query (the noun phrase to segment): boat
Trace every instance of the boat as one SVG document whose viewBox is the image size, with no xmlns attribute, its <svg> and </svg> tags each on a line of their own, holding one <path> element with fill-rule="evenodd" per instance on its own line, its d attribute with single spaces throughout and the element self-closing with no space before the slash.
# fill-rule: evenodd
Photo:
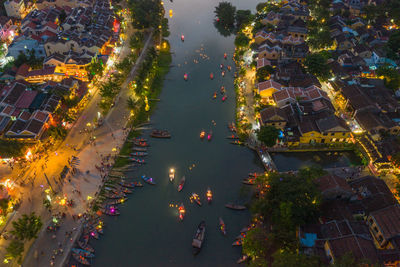
<svg viewBox="0 0 400 267">
<path fill-rule="evenodd" d="M 242 183 L 248 185 L 255 185 L 255 178 L 247 178 L 243 179 Z"/>
<path fill-rule="evenodd" d="M 221 86 L 220 91 L 221 94 L 224 94 L 225 92 L 226 91 L 224 86 Z"/>
<path fill-rule="evenodd" d="M 80 254 L 72 253 L 73 258 L 80 263 L 84 265 L 85 265 L 89 266 L 90 264 L 88 260 L 84 257 L 79 255 Z"/>
<path fill-rule="evenodd" d="M 213 197 L 211 189 L 208 187 L 206 194 L 207 200 L 209 204 L 212 202 L 212 197 Z"/>
<path fill-rule="evenodd" d="M 228 71 L 231 71 L 231 66 L 228 65 L 227 67 Z"/>
<path fill-rule="evenodd" d="M 174 180 L 175 176 L 175 172 L 174 168 L 171 168 L 169 172 L 169 180 L 172 182 Z"/>
<path fill-rule="evenodd" d="M 196 255 L 199 253 L 202 247 L 202 243 L 203 243 L 205 236 L 205 232 L 206 228 L 205 221 L 201 221 L 195 233 L 193 240 L 192 239 L 193 254 Z"/>
<path fill-rule="evenodd" d="M 227 55 L 228 54 L 224 53 L 224 59 L 227 59 Z"/>
<path fill-rule="evenodd" d="M 179 215 L 180 222 L 181 221 L 183 221 L 185 214 L 185 209 L 183 204 L 182 202 L 178 209 Z"/>
<path fill-rule="evenodd" d="M 120 197 L 122 198 L 115 199 L 106 203 L 109 205 L 114 205 L 121 204 L 127 201 L 129 199 L 125 197 Z"/>
<path fill-rule="evenodd" d="M 246 232 L 242 232 L 235 238 L 238 239 L 242 239 L 246 237 Z"/>
<path fill-rule="evenodd" d="M 156 184 L 153 179 L 154 178 L 148 177 L 147 178 L 144 174 L 142 177 L 142 178 L 145 182 L 149 184 L 154 185 Z"/>
<path fill-rule="evenodd" d="M 143 147 L 133 147 L 134 152 L 135 151 L 146 152 L 147 150 L 147 148 Z"/>
<path fill-rule="evenodd" d="M 121 192 L 123 192 L 125 194 L 131 194 L 132 192 L 133 191 L 127 188 L 123 188 Z"/>
<path fill-rule="evenodd" d="M 213 99 L 216 99 L 217 95 L 217 92 L 214 92 L 213 97 Z"/>
<path fill-rule="evenodd" d="M 205 135 L 205 131 L 203 131 L 205 130 L 201 131 L 200 135 L 200 139 L 204 139 Z"/>
<path fill-rule="evenodd" d="M 240 137 L 238 137 L 233 134 L 232 135 L 225 137 L 228 139 L 237 139 Z"/>
<path fill-rule="evenodd" d="M 238 205 L 231 203 L 229 203 L 225 205 L 225 207 L 230 209 L 237 210 L 243 210 L 248 209 L 244 206 L 242 205 Z"/>
<path fill-rule="evenodd" d="M 219 218 L 219 228 L 222 234 L 225 235 L 226 235 L 226 226 L 222 218 L 220 216 Z"/>
<path fill-rule="evenodd" d="M 135 185 L 132 181 L 132 183 L 126 182 L 121 182 L 123 181 L 119 182 L 119 186 L 120 185 L 127 188 L 131 188 L 131 189 L 135 187 Z"/>
<path fill-rule="evenodd" d="M 207 136 L 207 140 L 210 141 L 211 141 L 212 137 L 212 131 L 210 131 Z"/>
<path fill-rule="evenodd" d="M 143 184 L 141 182 L 137 182 L 135 181 L 132 183 L 136 186 L 134 187 L 143 187 Z"/>
<path fill-rule="evenodd" d="M 99 235 L 96 229 L 91 229 L 90 234 L 90 236 L 96 239 L 99 239 Z"/>
<path fill-rule="evenodd" d="M 235 241 L 232 243 L 232 246 L 241 246 L 243 242 L 243 241 L 244 240 L 240 239 Z"/>
<path fill-rule="evenodd" d="M 239 140 L 235 140 L 229 143 L 236 145 L 243 146 L 245 145 L 245 143 Z"/>
<path fill-rule="evenodd" d="M 220 69 L 223 69 L 224 65 L 222 64 L 220 64 Z"/>
<path fill-rule="evenodd" d="M 187 81 L 188 79 L 188 74 L 186 72 L 184 75 L 184 80 Z"/>
<path fill-rule="evenodd" d="M 80 248 L 82 249 L 90 252 L 93 253 L 95 252 L 94 248 L 92 247 L 88 244 L 82 241 L 78 241 L 77 243 Z"/>
<path fill-rule="evenodd" d="M 210 73 L 210 79 L 213 80 L 214 76 L 214 74 L 212 73 Z"/>
<path fill-rule="evenodd" d="M 225 94 L 222 98 L 223 103 L 227 98 L 227 96 Z"/>
<path fill-rule="evenodd" d="M 181 36 L 181 41 L 184 42 L 185 38 L 183 34 Z"/>
<path fill-rule="evenodd" d="M 119 216 L 120 214 L 120 212 L 116 209 L 114 208 L 110 208 L 112 209 L 107 209 L 103 212 L 107 215 L 112 216 Z"/>
<path fill-rule="evenodd" d="M 132 157 L 130 158 L 133 162 L 141 164 L 145 164 L 145 160 L 143 159 L 141 159 Z"/>
<path fill-rule="evenodd" d="M 171 136 L 169 132 L 165 130 L 161 130 L 155 129 L 155 131 L 154 129 L 150 135 L 151 137 L 156 138 L 171 138 Z"/>
<path fill-rule="evenodd" d="M 192 202 L 194 201 L 200 206 L 203 204 L 201 203 L 199 195 L 195 193 L 192 193 L 191 197 L 190 198 Z"/>
<path fill-rule="evenodd" d="M 240 232 L 243 233 L 244 233 L 250 230 L 252 228 L 249 226 L 242 228 Z"/>
<path fill-rule="evenodd" d="M 250 176 L 248 177 L 255 177 L 253 178 L 264 175 L 263 173 L 259 173 L 253 172 L 255 173 L 251 173 L 247 174 Z"/>
<path fill-rule="evenodd" d="M 147 147 L 150 145 L 146 142 L 134 142 L 134 145 L 140 147 Z"/>
<path fill-rule="evenodd" d="M 137 142 L 147 142 L 147 139 L 143 138 L 133 138 L 132 141 Z"/>
<path fill-rule="evenodd" d="M 133 152 L 129 154 L 132 156 L 138 156 L 141 157 L 146 156 L 149 154 L 146 152 Z"/>
<path fill-rule="evenodd" d="M 249 256 L 245 255 L 242 256 L 242 257 L 237 260 L 237 264 L 240 264 L 246 262 L 249 258 Z"/>
<path fill-rule="evenodd" d="M 104 195 L 106 198 L 113 199 L 117 199 L 122 198 L 126 196 L 125 194 L 121 192 L 122 193 L 117 194 L 113 193 L 107 193 Z"/>
<path fill-rule="evenodd" d="M 178 192 L 182 191 L 183 188 L 185 183 L 185 176 L 183 176 L 179 183 L 178 188 Z"/>
<path fill-rule="evenodd" d="M 93 258 L 94 256 L 95 255 L 91 252 L 78 248 L 72 248 L 72 252 L 84 257 L 89 258 Z"/>
<path fill-rule="evenodd" d="M 225 75 L 225 71 L 222 71 L 221 74 L 223 78 Z"/>
</svg>

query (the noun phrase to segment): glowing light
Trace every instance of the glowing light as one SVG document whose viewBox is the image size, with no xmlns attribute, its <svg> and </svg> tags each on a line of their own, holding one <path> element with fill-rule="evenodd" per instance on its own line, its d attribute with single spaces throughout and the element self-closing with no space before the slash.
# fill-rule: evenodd
<svg viewBox="0 0 400 267">
<path fill-rule="evenodd" d="M 92 199 L 92 197 L 88 195 L 87 198 L 88 201 Z"/>
<path fill-rule="evenodd" d="M 49 200 L 47 201 L 51 201 L 51 199 L 50 195 L 46 195 L 46 198 Z"/>
<path fill-rule="evenodd" d="M 33 155 L 32 154 L 31 150 L 29 149 L 26 154 L 25 157 L 29 162 L 31 160 Z"/>
</svg>

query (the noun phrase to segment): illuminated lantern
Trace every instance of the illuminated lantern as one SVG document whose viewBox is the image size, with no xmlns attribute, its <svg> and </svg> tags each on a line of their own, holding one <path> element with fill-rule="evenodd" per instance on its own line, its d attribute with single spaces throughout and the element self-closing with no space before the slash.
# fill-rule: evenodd
<svg viewBox="0 0 400 267">
<path fill-rule="evenodd" d="M 169 13 L 170 18 L 174 17 L 173 16 L 173 10 L 171 9 L 170 8 Z"/>
<path fill-rule="evenodd" d="M 148 99 L 146 95 L 145 97 L 145 101 L 144 99 L 145 105 L 145 110 L 148 111 L 150 110 L 150 107 L 148 103 Z"/>
<path fill-rule="evenodd" d="M 113 30 L 116 34 L 119 30 L 120 28 L 120 22 L 116 19 L 114 19 L 113 26 Z"/>
</svg>

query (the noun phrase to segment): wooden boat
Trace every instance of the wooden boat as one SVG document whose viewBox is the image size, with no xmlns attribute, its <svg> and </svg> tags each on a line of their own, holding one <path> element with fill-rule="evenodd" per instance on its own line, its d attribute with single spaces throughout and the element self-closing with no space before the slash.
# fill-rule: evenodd
<svg viewBox="0 0 400 267">
<path fill-rule="evenodd" d="M 130 158 L 133 162 L 141 164 L 145 164 L 145 160 L 143 159 L 136 158 L 132 157 L 133 158 Z"/>
<path fill-rule="evenodd" d="M 202 221 L 199 225 L 195 233 L 193 240 L 192 239 L 193 254 L 196 255 L 199 253 L 202 247 L 202 245 L 204 241 L 205 236 L 205 232 L 206 228 L 205 221 Z"/>
<path fill-rule="evenodd" d="M 225 94 L 222 98 L 222 102 L 224 102 L 227 98 L 227 96 Z"/>
<path fill-rule="evenodd" d="M 147 148 L 143 147 L 133 147 L 134 152 L 135 151 L 146 152 L 147 150 Z"/>
<path fill-rule="evenodd" d="M 200 135 L 200 139 L 204 139 L 205 135 L 205 131 L 203 131 L 205 130 L 201 131 Z"/>
<path fill-rule="evenodd" d="M 225 207 L 230 209 L 237 210 L 245 210 L 246 208 L 246 207 L 242 205 L 238 205 L 231 203 L 229 203 L 225 205 Z"/>
<path fill-rule="evenodd" d="M 244 240 L 240 239 L 235 241 L 232 243 L 232 246 L 241 246 L 243 242 L 243 241 Z"/>
<path fill-rule="evenodd" d="M 145 182 L 149 184 L 154 185 L 156 184 L 153 179 L 154 178 L 148 177 L 147 177 L 143 175 L 142 178 Z"/>
<path fill-rule="evenodd" d="M 225 71 L 222 71 L 221 74 L 223 78 L 225 75 Z"/>
<path fill-rule="evenodd" d="M 249 227 L 246 227 L 242 228 L 240 232 L 243 233 L 244 233 L 250 230 L 252 228 L 248 226 Z"/>
<path fill-rule="evenodd" d="M 213 201 L 212 200 L 213 197 L 211 189 L 208 187 L 206 194 L 206 197 L 209 204 Z"/>
<path fill-rule="evenodd" d="M 171 138 L 171 136 L 169 132 L 165 130 L 153 130 L 151 134 L 150 135 L 151 137 L 156 138 Z"/>
<path fill-rule="evenodd" d="M 126 177 L 122 175 L 117 175 L 109 174 L 108 176 L 112 178 L 114 178 L 125 179 Z"/>
<path fill-rule="evenodd" d="M 93 258 L 94 256 L 95 255 L 91 252 L 78 248 L 71 248 L 72 252 L 81 256 L 88 258 Z"/>
<path fill-rule="evenodd" d="M 75 253 L 72 253 L 73 258 L 80 263 L 84 265 L 90 266 L 90 265 L 89 261 L 86 258 Z"/>
<path fill-rule="evenodd" d="M 133 191 L 127 188 L 123 188 L 125 189 L 122 189 L 122 192 L 125 194 L 131 194 Z"/>
<path fill-rule="evenodd" d="M 222 218 L 220 216 L 219 218 L 219 228 L 222 234 L 225 235 L 226 235 L 226 226 Z"/>
<path fill-rule="evenodd" d="M 247 174 L 250 176 L 248 177 L 252 177 L 256 178 L 256 177 L 264 175 L 263 173 L 259 173 L 253 172 L 255 173 L 251 173 Z"/>
<path fill-rule="evenodd" d="M 233 133 L 232 135 L 225 137 L 228 139 L 238 139 L 240 138 L 234 135 Z"/>
<path fill-rule="evenodd" d="M 217 92 L 214 92 L 213 97 L 213 99 L 216 99 L 217 95 Z"/>
<path fill-rule="evenodd" d="M 123 181 L 119 182 L 119 186 L 120 185 L 124 187 L 133 189 L 135 186 L 136 185 L 132 182 L 133 183 L 125 182 L 121 182 Z"/>
<path fill-rule="evenodd" d="M 220 64 L 220 69 L 223 69 L 224 65 L 222 64 Z"/>
<path fill-rule="evenodd" d="M 196 202 L 200 207 L 202 204 L 200 200 L 199 195 L 195 193 L 192 193 L 191 198 L 190 196 L 191 201 L 192 201 Z"/>
<path fill-rule="evenodd" d="M 181 36 L 181 41 L 184 42 L 185 38 L 183 34 Z"/>
<path fill-rule="evenodd" d="M 121 197 L 123 198 L 120 198 L 107 202 L 108 205 L 114 205 L 121 204 L 127 201 L 129 199 L 125 197 Z"/>
<path fill-rule="evenodd" d="M 134 145 L 140 147 L 147 147 L 150 145 L 146 142 L 134 142 Z"/>
<path fill-rule="evenodd" d="M 234 140 L 236 141 L 229 142 L 232 144 L 241 146 L 246 144 L 245 143 L 239 140 Z"/>
<path fill-rule="evenodd" d="M 113 210 L 106 209 L 104 212 L 104 214 L 111 216 L 119 216 L 120 214 L 120 212 L 116 209 L 111 209 Z"/>
<path fill-rule="evenodd" d="M 89 245 L 89 244 L 82 241 L 78 241 L 77 243 L 80 248 L 82 249 L 90 252 L 93 253 L 95 252 L 94 248 Z"/>
<path fill-rule="evenodd" d="M 143 184 L 140 182 L 135 181 L 132 183 L 136 186 L 134 187 L 143 187 Z"/>
<path fill-rule="evenodd" d="M 96 229 L 91 229 L 90 232 L 90 236 L 96 239 L 99 239 L 99 235 Z"/>
<path fill-rule="evenodd" d="M 246 262 L 249 258 L 249 256 L 245 255 L 242 256 L 242 257 L 237 260 L 237 264 L 240 264 Z"/>
<path fill-rule="evenodd" d="M 227 55 L 228 54 L 224 53 L 224 59 L 227 59 Z"/>
<path fill-rule="evenodd" d="M 243 179 L 242 183 L 248 185 L 255 185 L 255 178 L 247 178 Z"/>
<path fill-rule="evenodd" d="M 122 193 L 117 194 L 113 193 L 107 193 L 104 195 L 106 198 L 113 199 L 117 199 L 122 198 L 126 196 L 125 194 L 121 192 Z"/>
<path fill-rule="evenodd" d="M 179 183 L 178 188 L 178 192 L 182 191 L 183 188 L 185 183 L 185 176 L 183 176 Z"/>
<path fill-rule="evenodd" d="M 139 142 L 147 142 L 147 139 L 143 138 L 133 138 L 132 141 Z"/>
<path fill-rule="evenodd" d="M 230 123 L 229 122 L 228 127 L 231 132 L 236 132 L 236 127 L 234 123 L 232 123 L 234 122 Z"/>
<path fill-rule="evenodd" d="M 236 235 L 236 239 L 241 239 L 246 237 L 246 232 L 241 232 L 237 237 Z"/>
<path fill-rule="evenodd" d="M 187 81 L 188 79 L 188 74 L 186 72 L 184 75 L 184 80 Z"/>
<path fill-rule="evenodd" d="M 130 153 L 131 156 L 135 156 L 142 157 L 146 156 L 149 154 L 146 152 L 134 152 Z"/>
<path fill-rule="evenodd" d="M 185 208 L 183 204 L 182 202 L 178 209 L 179 215 L 180 222 L 181 221 L 183 221 L 185 214 Z"/>
<path fill-rule="evenodd" d="M 207 136 L 207 140 L 210 141 L 212 140 L 212 131 L 210 131 Z"/>
<path fill-rule="evenodd" d="M 169 171 L 169 180 L 172 182 L 174 180 L 175 176 L 175 169 L 171 168 Z"/>
<path fill-rule="evenodd" d="M 210 79 L 213 80 L 214 76 L 214 74 L 212 73 L 210 73 Z"/>
</svg>

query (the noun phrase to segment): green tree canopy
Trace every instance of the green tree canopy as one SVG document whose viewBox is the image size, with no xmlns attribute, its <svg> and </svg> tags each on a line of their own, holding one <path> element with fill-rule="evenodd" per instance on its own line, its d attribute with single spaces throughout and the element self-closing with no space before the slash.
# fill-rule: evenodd
<svg viewBox="0 0 400 267">
<path fill-rule="evenodd" d="M 309 54 L 306 58 L 304 63 L 308 72 L 316 76 L 322 80 L 325 81 L 330 78 L 331 74 L 330 73 L 330 69 L 327 63 L 327 59 L 325 54 L 321 53 L 312 53 L 314 54 Z"/>
<path fill-rule="evenodd" d="M 24 250 L 24 244 L 22 241 L 18 240 L 12 240 L 6 249 L 7 255 L 6 253 L 6 258 L 11 260 L 13 259 L 17 259 L 20 264 L 22 254 Z"/>
<path fill-rule="evenodd" d="M 246 236 L 243 240 L 242 249 L 244 254 L 249 256 L 252 260 L 252 266 L 267 266 L 267 261 L 266 259 L 268 255 L 273 249 L 273 244 L 271 239 L 267 235 L 265 229 L 259 228 L 258 227 L 248 231 Z"/>
<path fill-rule="evenodd" d="M 216 7 L 214 12 L 217 18 L 217 22 L 225 27 L 232 28 L 235 26 L 235 21 L 236 7 L 234 7 L 231 3 L 227 2 L 220 2 L 218 6 Z"/>
<path fill-rule="evenodd" d="M 152 27 L 158 30 L 158 26 L 161 25 L 162 19 L 164 15 L 164 9 L 161 3 L 161 0 L 130 0 L 130 9 L 132 13 L 133 26 L 138 29 L 144 29 Z"/>
<path fill-rule="evenodd" d="M 24 214 L 23 213 L 22 217 L 17 220 L 12 222 L 12 224 L 14 229 L 10 232 L 20 240 L 29 240 L 33 238 L 36 238 L 38 233 L 42 226 L 41 218 L 38 215 L 37 217 L 33 211 L 30 215 Z"/>
<path fill-rule="evenodd" d="M 275 72 L 274 68 L 272 66 L 268 66 L 268 65 L 258 69 L 256 72 L 256 78 L 258 82 L 261 82 L 266 80 L 267 78 L 268 77 Z"/>
<path fill-rule="evenodd" d="M 240 48 L 244 48 L 248 46 L 250 41 L 250 37 L 249 39 L 244 33 L 240 32 L 239 32 L 236 37 L 234 42 L 236 46 Z"/>
<path fill-rule="evenodd" d="M 301 267 L 320 266 L 319 261 L 317 257 L 311 257 L 306 255 L 293 252 L 290 252 L 286 250 L 277 250 L 273 255 L 273 260 L 272 267 L 285 267 L 292 266 Z"/>
<path fill-rule="evenodd" d="M 141 31 L 137 31 L 131 36 L 129 41 L 130 47 L 130 48 L 135 49 L 142 49 L 144 45 L 144 35 Z"/>
<path fill-rule="evenodd" d="M 256 132 L 258 140 L 265 144 L 266 146 L 271 147 L 275 145 L 279 135 L 279 130 L 276 128 L 272 126 L 261 126 L 259 130 Z"/>
<path fill-rule="evenodd" d="M 386 45 L 388 57 L 392 58 L 391 59 L 395 60 L 399 59 L 400 47 L 400 30 L 397 30 L 392 32 Z"/>
<path fill-rule="evenodd" d="M 385 86 L 394 91 L 400 88 L 400 75 L 399 71 L 391 67 L 387 66 L 382 66 L 377 69 L 377 75 L 379 76 L 383 76 L 384 78 L 384 82 Z"/>
<path fill-rule="evenodd" d="M 237 10 L 235 18 L 236 22 L 236 27 L 237 29 L 241 29 L 243 27 L 247 26 L 251 23 L 252 19 L 252 15 L 250 10 Z"/>
</svg>

